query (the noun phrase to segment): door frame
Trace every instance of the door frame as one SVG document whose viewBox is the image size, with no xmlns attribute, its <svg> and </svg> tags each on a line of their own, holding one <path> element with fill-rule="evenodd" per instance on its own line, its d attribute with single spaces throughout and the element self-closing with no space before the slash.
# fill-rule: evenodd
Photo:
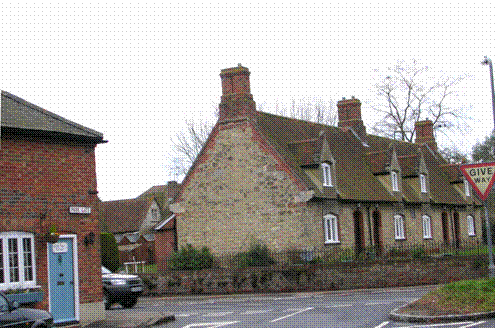
<svg viewBox="0 0 495 328">
<path fill-rule="evenodd" d="M 74 287 L 74 305 L 75 319 L 80 322 L 79 303 L 79 288 L 78 267 L 78 263 L 77 240 L 77 234 L 65 234 L 60 236 L 60 238 L 71 238 L 72 240 L 73 255 Z M 47 271 L 48 291 L 49 309 L 50 313 L 52 310 L 52 306 L 50 288 L 51 285 L 50 280 L 50 250 L 49 248 L 51 244 L 47 242 Z"/>
</svg>

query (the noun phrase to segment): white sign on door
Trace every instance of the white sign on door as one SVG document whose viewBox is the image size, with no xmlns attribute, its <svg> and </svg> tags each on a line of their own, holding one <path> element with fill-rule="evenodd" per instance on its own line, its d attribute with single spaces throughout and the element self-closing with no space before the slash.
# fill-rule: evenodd
<svg viewBox="0 0 495 328">
<path fill-rule="evenodd" d="M 68 245 L 67 243 L 63 243 L 59 242 L 60 243 L 54 243 L 52 246 L 52 252 L 55 253 L 66 253 L 68 250 Z"/>
</svg>

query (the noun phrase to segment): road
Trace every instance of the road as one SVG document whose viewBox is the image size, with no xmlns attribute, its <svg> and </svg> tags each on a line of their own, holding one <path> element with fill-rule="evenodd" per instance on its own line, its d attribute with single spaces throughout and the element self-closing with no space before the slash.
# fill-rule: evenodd
<svg viewBox="0 0 495 328">
<path fill-rule="evenodd" d="M 463 328 L 474 327 L 478 328 L 495 327 L 495 320 L 484 320 L 445 324 L 412 324 L 391 322 L 388 316 L 391 310 L 419 298 L 427 292 L 430 288 L 419 288 L 395 289 L 385 289 L 366 291 L 280 294 L 272 294 L 259 296 L 253 295 L 213 297 L 163 298 L 142 298 L 134 309 L 115 311 L 157 311 L 172 312 L 176 318 L 175 322 L 168 323 L 162 326 L 167 328 L 222 327 L 232 328 L 247 327 L 308 327 L 343 328 L 358 327 L 383 328 L 404 327 L 417 328 L 422 327 Z"/>
</svg>

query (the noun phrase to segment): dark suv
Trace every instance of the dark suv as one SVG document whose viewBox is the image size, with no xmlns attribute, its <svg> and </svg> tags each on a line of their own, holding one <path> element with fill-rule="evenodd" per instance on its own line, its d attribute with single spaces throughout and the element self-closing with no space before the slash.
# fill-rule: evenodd
<svg viewBox="0 0 495 328">
<path fill-rule="evenodd" d="M 113 273 L 105 267 L 102 267 L 102 276 L 104 299 L 105 309 L 109 309 L 113 303 L 119 303 L 125 308 L 132 308 L 136 303 L 143 290 L 143 282 L 137 275 L 133 275 Z"/>
</svg>

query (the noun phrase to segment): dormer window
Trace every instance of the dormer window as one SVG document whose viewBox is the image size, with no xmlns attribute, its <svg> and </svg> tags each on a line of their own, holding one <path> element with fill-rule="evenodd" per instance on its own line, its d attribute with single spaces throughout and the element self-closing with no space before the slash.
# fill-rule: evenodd
<svg viewBox="0 0 495 328">
<path fill-rule="evenodd" d="M 392 191 L 399 191 L 398 182 L 398 175 L 396 171 L 391 171 L 391 177 Z"/>
<path fill-rule="evenodd" d="M 332 179 L 331 174 L 331 167 L 329 163 L 323 163 L 321 164 L 323 179 L 323 186 L 329 187 L 333 187 Z"/>
<path fill-rule="evenodd" d="M 470 193 L 470 187 L 469 182 L 465 179 L 463 180 L 464 184 L 464 188 L 465 194 L 466 197 L 470 197 L 471 196 Z"/>
<path fill-rule="evenodd" d="M 425 174 L 420 174 L 419 176 L 420 180 L 421 192 L 423 193 L 427 193 L 426 176 Z"/>
</svg>

